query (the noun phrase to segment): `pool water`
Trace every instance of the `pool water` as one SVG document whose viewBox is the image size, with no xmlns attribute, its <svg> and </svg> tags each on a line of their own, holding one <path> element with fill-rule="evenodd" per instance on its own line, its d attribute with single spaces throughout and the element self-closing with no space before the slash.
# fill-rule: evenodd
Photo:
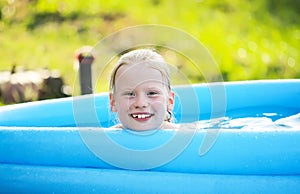
<svg viewBox="0 0 300 194">
<path fill-rule="evenodd" d="M 272 109 L 266 110 L 262 110 L 256 109 L 256 112 L 249 110 L 240 110 L 233 113 L 233 112 L 228 116 L 212 119 L 208 119 L 202 120 L 195 122 L 197 128 L 206 129 L 218 128 L 223 129 L 228 129 L 257 130 L 255 129 L 263 130 L 261 129 L 268 130 L 286 130 L 284 129 L 293 130 L 300 130 L 300 114 L 299 110 L 293 109 L 282 108 L 276 110 Z M 242 111 L 247 112 L 247 115 L 241 115 Z M 253 112 L 250 115 L 249 112 Z"/>
</svg>

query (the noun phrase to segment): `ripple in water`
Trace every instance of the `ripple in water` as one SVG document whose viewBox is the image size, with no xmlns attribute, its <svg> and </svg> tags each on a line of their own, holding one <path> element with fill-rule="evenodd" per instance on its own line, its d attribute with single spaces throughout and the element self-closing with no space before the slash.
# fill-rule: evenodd
<svg viewBox="0 0 300 194">
<path fill-rule="evenodd" d="M 286 129 L 293 130 L 300 130 L 300 113 L 289 116 L 275 120 L 274 120 L 269 117 L 275 116 L 273 115 L 277 113 L 264 113 L 262 116 L 258 117 L 231 118 L 227 117 L 217 118 L 216 119 L 204 120 L 195 122 L 197 128 L 200 129 L 232 129 L 253 130 L 257 129 L 274 130 L 282 130 Z"/>
</svg>

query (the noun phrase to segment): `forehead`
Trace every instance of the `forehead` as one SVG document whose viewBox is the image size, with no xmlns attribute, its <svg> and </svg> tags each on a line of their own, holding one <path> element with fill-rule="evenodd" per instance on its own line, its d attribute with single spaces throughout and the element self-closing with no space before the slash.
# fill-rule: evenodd
<svg viewBox="0 0 300 194">
<path fill-rule="evenodd" d="M 134 88 L 140 85 L 147 83 L 159 84 L 163 84 L 163 77 L 160 71 L 150 66 L 144 65 L 122 65 L 118 70 L 116 74 L 116 79 L 115 81 L 116 87 L 122 88 L 126 87 L 130 88 Z"/>
</svg>

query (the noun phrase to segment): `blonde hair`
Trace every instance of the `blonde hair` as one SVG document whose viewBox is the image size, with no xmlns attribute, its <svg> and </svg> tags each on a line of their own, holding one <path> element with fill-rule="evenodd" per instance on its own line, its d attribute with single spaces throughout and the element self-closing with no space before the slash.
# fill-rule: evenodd
<svg viewBox="0 0 300 194">
<path fill-rule="evenodd" d="M 117 72 L 120 67 L 124 65 L 148 65 L 153 68 L 159 71 L 161 74 L 167 86 L 168 90 L 171 90 L 170 75 L 169 68 L 163 57 L 152 49 L 138 49 L 128 52 L 121 56 L 114 69 L 112 72 L 110 80 L 110 91 L 113 92 L 115 87 L 116 77 Z"/>
</svg>

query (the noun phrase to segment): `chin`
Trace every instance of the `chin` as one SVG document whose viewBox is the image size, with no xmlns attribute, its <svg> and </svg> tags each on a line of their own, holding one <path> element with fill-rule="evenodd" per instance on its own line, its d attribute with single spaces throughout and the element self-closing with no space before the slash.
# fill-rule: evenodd
<svg viewBox="0 0 300 194">
<path fill-rule="evenodd" d="M 160 126 L 152 126 L 154 127 L 149 126 L 145 127 L 146 126 L 130 126 L 132 127 L 129 126 L 125 128 L 128 128 L 126 129 L 137 131 L 143 131 L 156 130 L 160 129 Z"/>
</svg>

